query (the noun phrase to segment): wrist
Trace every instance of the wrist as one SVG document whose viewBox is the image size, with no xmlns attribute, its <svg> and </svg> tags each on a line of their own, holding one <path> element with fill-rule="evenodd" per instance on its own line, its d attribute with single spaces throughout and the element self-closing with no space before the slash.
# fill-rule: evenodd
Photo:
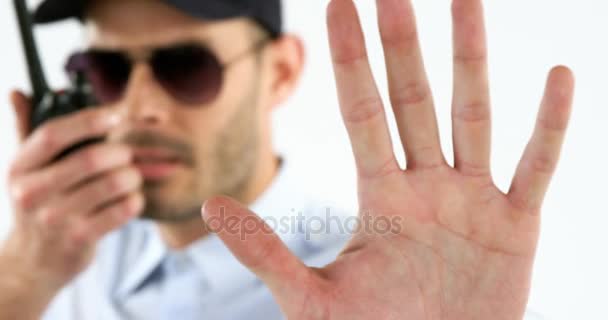
<svg viewBox="0 0 608 320">
<path fill-rule="evenodd" d="M 33 270 L 24 263 L 22 259 L 11 253 L 11 251 L 6 245 L 0 249 L 0 320 L 9 319 L 39 319 L 44 311 L 61 288 L 51 284 L 52 282 L 45 278 L 40 271 Z"/>
</svg>

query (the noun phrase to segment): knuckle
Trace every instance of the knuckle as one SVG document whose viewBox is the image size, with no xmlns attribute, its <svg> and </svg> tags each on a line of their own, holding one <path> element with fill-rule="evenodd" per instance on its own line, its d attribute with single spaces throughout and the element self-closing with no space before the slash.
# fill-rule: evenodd
<svg viewBox="0 0 608 320">
<path fill-rule="evenodd" d="M 563 132 L 567 130 L 568 122 L 567 120 L 559 119 L 555 117 L 545 116 L 544 117 L 540 117 L 539 116 L 538 123 L 541 128 L 546 130 L 550 132 L 555 132 L 559 133 Z"/>
<path fill-rule="evenodd" d="M 410 106 L 414 105 L 418 105 L 428 100 L 430 96 L 430 91 L 428 87 L 420 83 L 415 82 L 409 84 L 405 86 L 401 89 L 394 90 L 395 93 L 391 95 L 391 102 L 394 107 L 398 108 Z"/>
<path fill-rule="evenodd" d="M 143 196 L 138 193 L 129 197 L 123 202 L 121 207 L 120 209 L 121 213 L 123 213 L 129 216 L 133 215 L 137 213 L 143 209 Z"/>
<path fill-rule="evenodd" d="M 41 145 L 45 148 L 50 149 L 55 149 L 59 147 L 58 135 L 54 126 L 52 124 L 43 128 L 39 131 L 38 132 L 38 136 L 40 140 Z"/>
<path fill-rule="evenodd" d="M 46 187 L 52 191 L 53 191 L 57 192 L 59 190 L 53 190 L 53 185 L 57 182 L 63 179 L 65 179 L 66 175 L 65 169 L 60 165 L 55 165 L 53 166 L 48 168 L 42 177 L 43 180 L 44 178 L 45 185 Z M 72 174 L 72 172 L 73 168 L 71 171 L 70 169 L 70 174 Z"/>
<path fill-rule="evenodd" d="M 17 162 L 15 161 L 9 166 L 7 174 L 7 180 L 9 184 L 10 185 L 14 183 L 18 178 L 20 174 L 20 170 Z"/>
<path fill-rule="evenodd" d="M 132 206 L 133 212 L 141 212 L 144 208 L 145 204 L 145 200 L 144 196 L 140 193 L 137 193 L 134 197 L 133 204 Z"/>
<path fill-rule="evenodd" d="M 105 154 L 107 155 L 108 161 L 112 162 L 113 165 L 117 166 L 126 166 L 132 164 L 133 154 L 132 149 L 125 145 L 108 145 Z"/>
<path fill-rule="evenodd" d="M 95 149 L 89 148 L 81 153 L 80 158 L 81 166 L 85 172 L 94 172 L 100 168 L 101 164 L 101 156 L 97 153 Z"/>
<path fill-rule="evenodd" d="M 464 176 L 472 178 L 491 178 L 491 171 L 489 166 L 484 164 L 477 163 L 469 161 L 464 161 L 462 160 L 458 162 L 457 166 L 459 170 Z"/>
<path fill-rule="evenodd" d="M 83 114 L 83 118 L 82 122 L 85 127 L 91 131 L 99 127 L 98 123 L 99 121 L 98 120 L 99 114 L 95 112 L 93 112 L 97 110 L 91 110 L 91 112 L 86 112 L 88 113 Z"/>
<path fill-rule="evenodd" d="M 140 187 L 143 183 L 143 178 L 138 170 L 133 168 L 134 169 L 129 169 L 131 172 L 133 184 L 133 188 L 135 188 Z"/>
<path fill-rule="evenodd" d="M 395 21 L 382 20 L 380 24 L 380 32 L 381 40 L 385 46 L 391 47 L 392 46 L 396 46 L 403 47 L 407 51 L 415 49 L 419 41 L 418 33 L 415 24 L 407 21 L 408 20 L 393 20 Z"/>
<path fill-rule="evenodd" d="M 124 162 L 130 162 L 132 157 L 132 153 L 131 148 L 125 145 L 119 144 L 113 144 L 105 146 L 104 153 L 109 155 L 113 155 L 112 159 L 113 158 L 115 158 L 120 159 L 121 163 Z"/>
<path fill-rule="evenodd" d="M 44 228 L 51 229 L 56 229 L 60 226 L 61 222 L 61 212 L 56 209 L 52 208 L 46 208 L 41 210 L 39 214 L 39 218 L 40 222 Z"/>
<path fill-rule="evenodd" d="M 112 226 L 116 225 L 121 221 L 127 206 L 125 204 L 125 200 L 113 205 L 105 210 L 104 211 L 103 213 L 106 217 L 106 223 Z"/>
<path fill-rule="evenodd" d="M 382 178 L 390 175 L 400 171 L 401 170 L 395 162 L 394 157 L 390 157 L 386 160 L 379 166 L 373 170 L 370 171 L 364 170 L 361 168 L 358 169 L 358 176 L 360 179 L 367 180 Z"/>
<path fill-rule="evenodd" d="M 345 118 L 348 122 L 355 123 L 360 123 L 368 121 L 382 114 L 383 110 L 383 103 L 379 97 L 368 97 L 359 100 L 355 102 L 346 110 L 345 114 Z"/>
<path fill-rule="evenodd" d="M 125 169 L 124 175 L 123 180 L 124 178 L 124 186 L 129 190 L 134 189 L 137 187 L 139 187 L 142 182 L 142 180 L 141 176 L 137 170 L 132 168 L 127 168 L 129 169 Z"/>
<path fill-rule="evenodd" d="M 490 112 L 489 103 L 485 101 L 478 101 L 476 102 L 468 103 L 457 106 L 454 109 L 454 118 L 463 122 L 468 123 L 476 123 L 485 122 L 489 120 L 490 116 Z"/>
<path fill-rule="evenodd" d="M 100 184 L 100 192 L 109 194 L 113 194 L 120 191 L 123 184 L 121 177 L 117 174 L 112 174 L 104 179 Z"/>
<path fill-rule="evenodd" d="M 126 200 L 123 201 L 112 206 L 108 208 L 102 213 L 105 218 L 102 226 L 98 226 L 99 229 L 104 229 L 99 231 L 104 233 L 117 227 L 123 222 L 128 214 L 127 209 L 129 205 L 125 204 Z"/>
<path fill-rule="evenodd" d="M 547 155 L 538 155 L 532 160 L 531 165 L 533 170 L 540 173 L 545 174 L 552 174 L 556 168 L 557 166 L 557 161 L 551 157 Z"/>
<path fill-rule="evenodd" d="M 78 248 L 83 248 L 89 245 L 92 241 L 94 237 L 94 233 L 90 230 L 87 228 L 81 227 L 72 232 L 72 233 L 70 237 L 70 242 L 71 240 L 72 245 Z"/>
<path fill-rule="evenodd" d="M 82 152 L 80 158 L 80 165 L 86 173 L 93 173 L 126 164 L 130 163 L 131 158 L 130 155 L 130 151 L 127 147 L 108 145 L 91 146 L 83 151 Z"/>
<path fill-rule="evenodd" d="M 91 188 L 91 194 L 106 196 L 107 195 L 116 195 L 120 194 L 124 192 L 128 189 L 124 175 L 121 170 L 118 172 L 110 173 L 94 184 Z"/>
<path fill-rule="evenodd" d="M 417 155 L 417 158 L 413 157 L 408 164 L 408 168 L 412 169 L 431 170 L 439 169 L 447 167 L 447 164 L 441 150 L 438 146 L 434 145 L 429 145 L 421 144 L 421 145 L 414 147 L 409 148 L 409 153 L 413 155 Z M 417 159 L 424 159 L 423 161 Z"/>
<path fill-rule="evenodd" d="M 540 203 L 536 202 L 531 199 L 527 197 L 516 197 L 510 200 L 511 204 L 516 210 L 528 212 L 533 215 L 537 215 L 540 213 L 542 205 Z"/>
<path fill-rule="evenodd" d="M 471 70 L 472 69 L 483 68 L 487 63 L 487 55 L 483 47 L 482 47 L 477 43 L 469 41 L 460 45 L 463 47 L 454 54 L 454 59 L 459 67 Z"/>
<path fill-rule="evenodd" d="M 127 190 L 130 188 L 131 180 L 130 172 L 126 170 L 122 170 L 117 172 L 106 179 L 106 184 L 104 188 L 109 192 L 122 192 Z"/>
<path fill-rule="evenodd" d="M 30 186 L 28 186 L 24 183 L 20 182 L 12 183 L 11 190 L 11 195 L 16 206 L 17 206 L 21 209 L 27 209 L 31 207 L 35 196 L 35 190 Z"/>
</svg>

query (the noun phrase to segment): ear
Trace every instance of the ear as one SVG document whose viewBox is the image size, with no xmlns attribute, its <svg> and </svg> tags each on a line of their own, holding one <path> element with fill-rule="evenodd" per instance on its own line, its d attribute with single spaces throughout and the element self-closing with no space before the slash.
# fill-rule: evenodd
<svg viewBox="0 0 608 320">
<path fill-rule="evenodd" d="M 303 43 L 301 39 L 294 35 L 284 35 L 271 43 L 271 59 L 272 77 L 270 82 L 272 95 L 270 98 L 271 106 L 277 106 L 283 103 L 293 92 L 301 76 L 305 62 L 305 51 Z"/>
</svg>

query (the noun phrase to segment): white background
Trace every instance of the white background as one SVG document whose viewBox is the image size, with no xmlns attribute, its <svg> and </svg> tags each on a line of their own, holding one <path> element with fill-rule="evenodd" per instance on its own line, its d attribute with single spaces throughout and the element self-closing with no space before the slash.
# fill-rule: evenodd
<svg viewBox="0 0 608 320">
<path fill-rule="evenodd" d="M 485 1 L 491 58 L 492 93 L 494 102 L 494 144 L 493 165 L 495 178 L 501 188 L 507 188 L 518 160 L 532 129 L 546 74 L 553 64 L 566 64 L 576 72 L 577 90 L 574 116 L 559 170 L 546 201 L 541 241 L 535 271 L 530 307 L 551 319 L 608 319 L 608 205 L 607 201 L 608 161 L 608 82 L 608 6 L 604 0 L 513 0 L 509 1 Z M 302 1 L 286 0 L 288 29 L 304 37 L 308 51 L 308 63 L 302 85 L 291 101 L 278 110 L 275 123 L 277 148 L 289 157 L 300 169 L 301 184 L 351 209 L 356 205 L 354 168 L 344 128 L 340 121 L 330 64 L 325 25 L 325 9 L 327 1 L 315 0 Z M 449 110 L 451 91 L 451 32 L 449 0 L 415 1 L 429 75 L 435 92 L 445 152 L 451 152 Z M 24 68 L 9 0 L 0 4 L 0 32 L 2 43 L 0 54 L 0 94 L 6 97 L 11 88 L 27 88 Z M 39 31 L 44 59 L 53 83 L 61 84 L 64 80 L 60 71 L 65 55 L 80 43 L 80 33 L 75 23 L 65 23 Z M 369 41 L 370 54 L 380 87 L 385 89 L 382 53 L 377 34 L 374 0 L 357 1 Z M 0 106 L 0 127 L 2 131 L 0 158 L 0 179 L 5 180 L 5 172 L 16 149 L 12 112 L 6 99 L 2 98 Z M 11 214 L 5 184 L 0 185 L 0 239 L 10 230 Z"/>
</svg>

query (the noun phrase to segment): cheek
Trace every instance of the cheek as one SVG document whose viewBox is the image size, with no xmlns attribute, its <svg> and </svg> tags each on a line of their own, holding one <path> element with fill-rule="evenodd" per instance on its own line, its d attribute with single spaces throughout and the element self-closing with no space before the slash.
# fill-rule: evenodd
<svg viewBox="0 0 608 320">
<path fill-rule="evenodd" d="M 197 106 L 182 106 L 175 108 L 173 117 L 175 124 L 182 135 L 188 139 L 196 150 L 197 156 L 209 157 L 211 152 L 217 148 L 218 141 L 222 135 L 231 130 L 238 130 L 238 128 L 231 129 L 230 126 L 234 124 L 235 117 L 239 117 L 239 109 L 243 104 L 241 96 L 236 92 L 243 92 L 243 89 L 238 90 L 234 88 L 235 84 L 227 73 L 223 91 L 215 101 L 209 104 Z M 233 89 L 226 87 L 231 86 Z"/>
<path fill-rule="evenodd" d="M 193 148 L 199 163 L 196 165 L 206 165 L 213 155 L 211 154 L 216 148 L 219 138 L 221 134 L 229 124 L 230 115 L 226 110 L 222 110 L 222 106 L 216 105 L 197 110 L 183 111 L 175 116 L 179 118 L 177 126 L 183 136 L 189 141 Z"/>
<path fill-rule="evenodd" d="M 204 126 L 211 131 L 218 131 L 225 126 L 234 115 L 242 101 L 243 92 L 244 86 L 235 81 L 235 79 L 228 71 L 224 78 L 221 90 L 215 100 L 209 103 L 195 106 L 190 105 L 178 107 L 175 114 L 176 120 L 189 128 Z"/>
</svg>

